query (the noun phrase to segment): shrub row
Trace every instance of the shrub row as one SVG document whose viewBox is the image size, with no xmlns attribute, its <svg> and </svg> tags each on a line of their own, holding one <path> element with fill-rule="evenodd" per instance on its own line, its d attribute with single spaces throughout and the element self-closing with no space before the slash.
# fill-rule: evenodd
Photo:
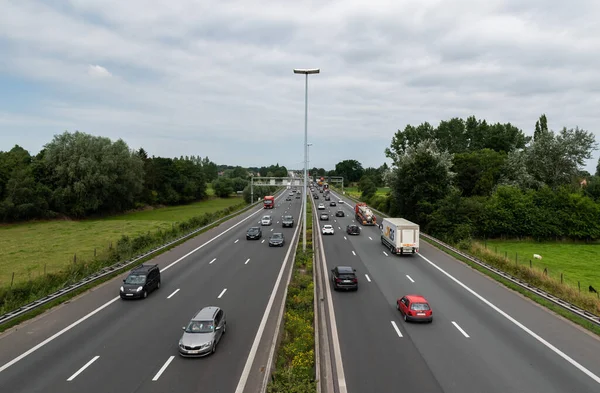
<svg viewBox="0 0 600 393">
<path fill-rule="evenodd" d="M 307 212 L 307 250 L 304 252 L 300 243 L 296 251 L 294 270 L 288 290 L 281 343 L 278 351 L 275 369 L 268 389 L 268 393 L 316 393 L 315 373 L 314 332 L 314 293 L 313 270 L 312 219 L 312 211 L 311 206 L 309 202 Z"/>
<path fill-rule="evenodd" d="M 5 287 L 0 289 L 0 315 L 7 313 L 31 302 L 49 295 L 94 273 L 105 267 L 130 258 L 182 236 L 196 229 L 210 224 L 218 219 L 247 206 L 246 202 L 242 202 L 233 206 L 211 213 L 207 213 L 173 225 L 171 229 L 151 232 L 133 237 L 123 235 L 109 251 L 90 260 L 79 260 L 58 272 L 51 273 L 22 282 L 17 283 L 11 288 Z"/>
</svg>

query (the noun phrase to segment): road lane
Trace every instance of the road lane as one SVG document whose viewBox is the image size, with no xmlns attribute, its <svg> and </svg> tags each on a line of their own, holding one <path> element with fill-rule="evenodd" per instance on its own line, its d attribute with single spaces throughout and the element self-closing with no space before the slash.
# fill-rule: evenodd
<svg viewBox="0 0 600 393">
<path fill-rule="evenodd" d="M 271 248 L 257 241 L 245 241 L 245 230 L 255 223 L 247 222 L 189 257 L 178 266 L 164 273 L 161 288 L 142 301 L 119 301 L 96 316 L 17 363 L 0 374 L 0 385 L 10 387 L 11 392 L 29 392 L 46 391 L 50 388 L 63 392 L 86 390 L 97 391 L 136 391 L 142 386 L 153 386 L 167 380 L 179 391 L 195 391 L 198 381 L 211 379 L 211 374 L 222 376 L 215 382 L 216 386 L 227 381 L 234 389 L 283 260 L 287 248 Z M 201 374 L 197 369 L 186 377 L 180 375 L 176 381 L 169 377 L 180 363 L 178 355 L 156 381 L 151 381 L 170 355 L 177 354 L 177 343 L 181 333 L 181 328 L 198 309 L 207 304 L 223 305 L 231 326 L 218 351 L 224 353 L 219 361 L 217 357 Z M 92 355 L 101 357 L 87 370 L 72 381 L 65 380 L 89 360 Z M 298 220 L 300 203 L 281 206 L 266 214 L 282 214 L 288 209 Z M 281 228 L 289 245 L 294 229 Z M 32 369 L 39 370 L 34 378 L 27 378 Z M 119 283 L 113 279 L 113 296 Z M 178 289 L 177 294 L 170 299 L 166 297 Z M 221 298 L 217 298 L 224 288 L 228 288 Z M 234 246 L 233 239 L 244 239 Z M 252 264 L 243 264 L 250 257 Z M 199 361 L 210 362 L 210 357 Z"/>
<path fill-rule="evenodd" d="M 501 392 L 506 391 L 553 392 L 576 391 L 580 392 L 597 391 L 599 387 L 597 383 L 525 333 L 515 325 L 443 275 L 435 268 L 418 256 L 387 256 L 383 254 L 377 227 L 363 227 L 362 235 L 349 238 L 350 244 L 342 239 L 331 240 L 339 245 L 332 245 L 332 256 L 340 252 L 335 250 L 343 245 L 348 249 L 355 249 L 359 257 L 351 260 L 360 260 L 358 271 L 365 269 L 376 286 L 380 288 L 389 307 L 394 307 L 394 300 L 402 294 L 416 292 L 425 295 L 433 304 L 435 317 L 432 325 L 403 324 L 408 339 L 412 340 L 434 375 L 446 391 L 480 391 Z M 468 285 L 472 285 L 495 302 L 499 299 L 508 312 L 525 308 L 530 312 L 526 323 L 534 330 L 543 329 L 547 319 L 555 326 L 561 324 L 560 347 L 591 370 L 597 373 L 600 356 L 598 340 L 534 305 L 529 301 L 499 286 L 491 280 L 451 259 L 438 250 L 422 242 L 421 251 L 433 261 L 438 261 L 460 273 L 460 279 Z M 343 228 L 350 222 L 352 217 L 338 220 Z M 465 337 L 452 322 L 469 332 L 469 338 Z M 351 367 L 352 360 L 343 359 L 345 367 Z M 583 346 L 592 346 L 584 351 L 572 350 Z M 532 320 L 530 314 L 535 314 L 540 320 Z M 557 334 L 548 334 L 554 338 Z"/>
</svg>

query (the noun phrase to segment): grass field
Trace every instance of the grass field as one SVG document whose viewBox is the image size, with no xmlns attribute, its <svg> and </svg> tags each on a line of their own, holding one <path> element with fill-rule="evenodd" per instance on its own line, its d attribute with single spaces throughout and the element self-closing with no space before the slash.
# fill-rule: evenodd
<svg viewBox="0 0 600 393">
<path fill-rule="evenodd" d="M 585 244 L 552 242 L 542 243 L 530 241 L 517 241 L 487 240 L 487 243 L 479 242 L 481 246 L 487 245 L 487 249 L 503 256 L 506 252 L 508 260 L 514 262 L 517 257 L 519 265 L 528 265 L 531 259 L 533 267 L 543 271 L 546 267 L 550 276 L 559 279 L 562 272 L 564 282 L 578 289 L 578 281 L 580 282 L 582 292 L 588 292 L 588 288 L 591 284 L 595 289 L 600 290 L 600 244 Z M 538 254 L 542 256 L 542 260 L 534 259 L 532 254 Z"/>
<path fill-rule="evenodd" d="M 361 196 L 361 193 L 359 192 L 357 187 L 348 187 L 343 190 L 348 194 L 353 197 L 358 198 Z M 376 194 L 380 195 L 384 195 L 388 193 L 391 189 L 388 187 L 378 187 L 377 190 Z"/>
<path fill-rule="evenodd" d="M 130 213 L 101 219 L 93 219 L 78 221 L 57 221 L 17 224 L 0 227 L 0 286 L 9 285 L 14 271 L 16 282 L 43 274 L 45 268 L 48 273 L 60 270 L 67 264 L 72 263 L 74 254 L 81 260 L 92 259 L 95 247 L 99 253 L 106 251 L 111 242 L 115 243 L 123 235 L 135 236 L 134 235 L 169 227 L 174 223 L 184 221 L 189 218 L 229 207 L 241 202 L 241 197 L 233 197 L 226 199 L 212 199 L 191 204 Z"/>
</svg>

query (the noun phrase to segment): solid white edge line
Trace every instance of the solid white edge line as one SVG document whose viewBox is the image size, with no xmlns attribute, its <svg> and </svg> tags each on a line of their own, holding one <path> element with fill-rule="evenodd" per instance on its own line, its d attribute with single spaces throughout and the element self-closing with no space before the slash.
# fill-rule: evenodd
<svg viewBox="0 0 600 393">
<path fill-rule="evenodd" d="M 365 274 L 365 276 L 369 283 L 370 281 L 371 283 L 371 280 L 369 276 L 367 275 L 369 274 Z"/>
<path fill-rule="evenodd" d="M 157 373 L 153 378 L 152 381 L 157 381 L 160 377 L 162 374 L 173 360 L 175 356 L 170 356 L 169 358 Z"/>
<path fill-rule="evenodd" d="M 413 283 L 416 282 L 408 275 L 405 276 Z"/>
<path fill-rule="evenodd" d="M 291 242 L 278 276 L 261 321 L 245 365 L 236 388 L 235 393 L 243 393 L 253 364 L 256 357 L 256 354 L 261 340 L 277 293 L 285 270 L 288 264 L 290 254 L 292 250 L 291 246 L 294 242 Z M 294 239 L 297 235 L 301 225 L 297 225 L 293 237 Z M 304 206 L 301 206 L 300 212 L 300 216 L 302 215 Z"/>
<path fill-rule="evenodd" d="M 337 378 L 339 393 L 347 393 L 347 389 L 339 339 L 335 314 L 335 310 L 333 304 L 333 300 L 330 285 L 328 285 L 328 281 L 324 276 L 325 284 L 325 295 L 329 312 L 329 324 L 331 328 L 331 340 L 333 348 Z M 319 232 L 318 238 L 320 245 L 321 262 L 323 274 L 327 276 L 328 269 L 324 250 L 324 246 L 322 234 Z"/>
<path fill-rule="evenodd" d="M 457 279 L 422 255 L 421 254 L 417 254 L 432 266 L 469 292 L 474 296 L 514 324 L 535 339 L 561 357 L 573 366 L 578 369 L 596 382 L 600 384 L 600 377 L 595 374 L 573 359 L 537 334 L 512 317 L 502 310 Z"/>
<path fill-rule="evenodd" d="M 452 321 L 452 323 L 456 328 L 457 329 L 467 338 L 471 338 L 470 337 L 455 321 Z"/>
<path fill-rule="evenodd" d="M 355 257 L 356 255 L 356 254 L 354 250 L 352 250 L 352 253 Z"/>
<path fill-rule="evenodd" d="M 248 264 L 250 260 L 250 258 L 248 258 L 245 262 L 245 264 Z"/>
<path fill-rule="evenodd" d="M 96 356 L 89 361 L 82 367 L 77 371 L 70 377 L 66 380 L 69 381 L 69 382 L 73 380 L 86 369 L 100 357 L 101 356 Z"/>
<path fill-rule="evenodd" d="M 403 336 L 399 328 L 395 322 L 396 321 L 391 321 L 391 323 L 396 332 L 401 339 Z"/>
<path fill-rule="evenodd" d="M 216 261 L 217 258 L 214 258 L 208 263 L 211 264 Z"/>
<path fill-rule="evenodd" d="M 168 299 L 172 298 L 174 295 L 180 291 L 180 289 L 177 289 L 166 298 Z"/>
<path fill-rule="evenodd" d="M 218 299 L 219 299 L 224 295 L 227 290 L 227 288 L 223 289 L 223 291 L 218 295 Z"/>
<path fill-rule="evenodd" d="M 5 370 L 27 356 L 41 348 L 47 344 L 78 325 L 120 299 L 120 296 L 117 296 L 103 305 L 76 321 L 61 330 L 45 340 L 30 349 L 7 363 L 0 367 L 0 372 Z"/>
</svg>

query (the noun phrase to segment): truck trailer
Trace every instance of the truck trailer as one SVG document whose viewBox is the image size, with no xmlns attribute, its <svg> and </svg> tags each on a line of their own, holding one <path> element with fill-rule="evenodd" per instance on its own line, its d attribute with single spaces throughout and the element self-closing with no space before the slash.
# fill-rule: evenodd
<svg viewBox="0 0 600 393">
<path fill-rule="evenodd" d="M 370 208 L 368 208 L 367 204 L 363 202 L 360 202 L 355 205 L 355 219 L 363 225 L 368 226 L 373 225 L 377 225 L 377 220 L 375 216 Z"/>
<path fill-rule="evenodd" d="M 419 246 L 420 232 L 419 225 L 402 218 L 384 218 L 382 223 L 381 243 L 391 250 L 392 254 L 414 254 L 419 252 Z"/>
</svg>

